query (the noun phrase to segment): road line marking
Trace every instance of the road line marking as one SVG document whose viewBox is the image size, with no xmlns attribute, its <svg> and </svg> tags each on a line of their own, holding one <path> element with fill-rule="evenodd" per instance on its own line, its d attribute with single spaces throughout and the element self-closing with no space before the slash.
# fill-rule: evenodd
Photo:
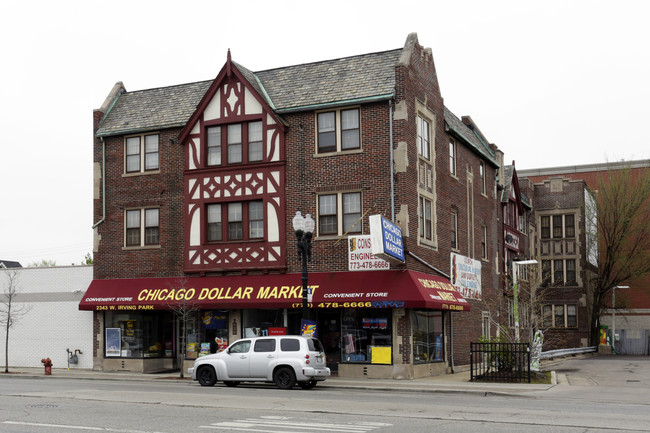
<svg viewBox="0 0 650 433">
<path fill-rule="evenodd" d="M 57 428 L 68 429 L 85 430 L 98 431 L 110 432 L 125 433 L 164 433 L 162 432 L 134 430 L 117 429 L 105 427 L 78 426 L 72 425 L 65 425 L 42 423 L 19 422 L 17 421 L 3 421 L 2 424 L 7 424 L 28 426 L 41 427 Z"/>
</svg>

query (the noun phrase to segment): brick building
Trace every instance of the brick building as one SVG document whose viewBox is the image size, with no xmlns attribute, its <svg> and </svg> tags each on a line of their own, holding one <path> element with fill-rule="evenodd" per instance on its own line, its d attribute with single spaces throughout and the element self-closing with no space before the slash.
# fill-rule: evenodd
<svg viewBox="0 0 650 433">
<path fill-rule="evenodd" d="M 564 310 L 565 321 L 556 326 L 555 319 L 551 322 L 559 347 L 573 347 L 588 345 L 590 336 L 588 312 L 583 299 L 589 296 L 588 285 L 590 274 L 584 274 L 590 265 L 597 265 L 595 256 L 587 254 L 589 247 L 584 236 L 584 200 L 590 197 L 587 189 L 597 195 L 601 179 L 607 181 L 609 170 L 630 169 L 630 176 L 636 176 L 650 168 L 650 160 L 640 160 L 610 163 L 544 168 L 519 171 L 520 175 L 535 185 L 535 210 L 538 224 L 543 222 L 547 227 L 538 233 L 541 258 L 548 258 L 545 271 L 555 279 L 556 259 L 564 265 L 562 269 L 566 278 L 566 288 L 558 292 L 553 304 L 569 306 L 576 305 L 577 317 L 571 317 L 568 310 Z M 613 309 L 609 307 L 601 318 L 601 323 L 610 327 L 615 326 L 619 339 L 615 344 L 618 352 L 624 354 L 645 355 L 650 353 L 650 303 L 649 278 L 644 278 L 624 283 L 630 287 L 616 289 L 616 306 L 616 323 L 613 324 Z M 566 236 L 568 215 L 570 220 L 574 217 L 575 237 Z M 576 259 L 576 270 L 568 267 L 572 259 Z M 570 276 L 576 274 L 576 284 L 569 284 Z M 576 247 L 572 249 L 570 238 L 576 239 Z M 561 230 L 564 235 L 556 239 Z M 557 256 L 558 251 L 564 252 Z"/>
<path fill-rule="evenodd" d="M 79 308 L 94 311 L 94 369 L 150 371 L 180 367 L 179 354 L 186 350 L 189 358 L 212 352 L 240 337 L 301 332 L 301 273 L 291 221 L 296 211 L 313 214 L 316 222 L 308 280 L 313 296 L 309 314 L 325 347 L 329 365 L 342 376 L 410 378 L 443 373 L 449 367 L 469 363 L 469 344 L 486 332 L 484 299 L 501 295 L 498 255 L 503 241 L 498 221 L 497 176 L 499 155 L 468 116 L 460 119 L 444 107 L 431 52 L 411 33 L 401 49 L 255 72 L 233 61 L 230 54 L 215 80 L 130 92 L 117 82 L 100 109 L 94 111 L 95 213 L 94 279 Z M 378 215 L 401 228 L 404 262 L 381 262 L 369 255 L 370 215 Z M 178 310 L 195 313 L 185 342 Z"/>
</svg>

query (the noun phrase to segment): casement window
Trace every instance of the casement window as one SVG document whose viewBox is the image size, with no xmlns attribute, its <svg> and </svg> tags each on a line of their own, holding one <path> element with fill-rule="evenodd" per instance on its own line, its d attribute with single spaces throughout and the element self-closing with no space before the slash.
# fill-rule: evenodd
<svg viewBox="0 0 650 433">
<path fill-rule="evenodd" d="M 317 123 L 317 153 L 326 153 L 346 151 L 360 148 L 360 115 L 358 107 L 353 109 L 347 109 L 319 112 L 316 117 Z"/>
<path fill-rule="evenodd" d="M 486 180 L 485 163 L 481 161 L 479 167 L 479 174 L 480 180 L 481 194 L 486 195 Z"/>
<path fill-rule="evenodd" d="M 431 145 L 430 141 L 431 133 L 431 126 L 430 122 L 421 116 L 418 115 L 417 120 L 417 141 L 418 155 L 419 155 L 428 160 L 430 160 L 431 154 Z"/>
<path fill-rule="evenodd" d="M 432 201 L 420 195 L 419 200 L 419 234 L 420 238 L 425 239 L 430 241 L 433 240 L 433 234 Z"/>
<path fill-rule="evenodd" d="M 209 166 L 217 166 L 222 165 L 224 160 L 228 164 L 238 164 L 264 161 L 264 153 L 263 126 L 262 121 L 253 121 L 253 122 L 214 126 L 206 128 L 206 149 L 206 164 Z"/>
<path fill-rule="evenodd" d="M 455 176 L 456 176 L 457 172 L 456 163 L 456 144 L 455 140 L 451 139 L 450 138 L 449 145 L 449 163 L 450 173 Z"/>
<path fill-rule="evenodd" d="M 552 215 L 541 216 L 540 223 L 541 221 L 541 239 L 547 239 L 571 238 L 575 238 L 575 218 L 574 214 L 562 214 L 558 215 Z"/>
<path fill-rule="evenodd" d="M 264 222 L 263 201 L 257 200 L 258 201 L 240 202 L 234 202 L 219 204 L 208 204 L 206 207 L 206 219 L 207 223 L 206 230 L 206 240 L 209 242 L 215 242 L 224 240 L 229 241 L 235 241 L 261 239 L 264 237 Z"/>
<path fill-rule="evenodd" d="M 144 173 L 159 170 L 159 136 L 156 134 L 127 137 L 125 140 L 125 173 Z"/>
<path fill-rule="evenodd" d="M 361 218 L 361 192 L 350 192 L 346 193 L 323 194 L 318 196 L 318 233 L 320 236 L 329 235 L 341 235 L 347 233 L 361 233 L 362 229 L 360 218 Z"/>
<path fill-rule="evenodd" d="M 488 258 L 487 253 L 487 227 L 482 225 L 481 230 L 481 258 L 485 260 L 489 259 Z"/>
<path fill-rule="evenodd" d="M 577 284 L 576 263 L 576 259 L 555 259 L 553 260 L 542 260 L 542 280 L 543 284 L 554 285 L 573 285 Z"/>
<path fill-rule="evenodd" d="M 577 306 L 574 304 L 546 304 L 542 306 L 543 326 L 547 328 L 573 328 L 577 327 Z"/>
<path fill-rule="evenodd" d="M 159 234 L 159 208 L 143 208 L 141 209 L 130 209 L 125 211 L 125 243 L 126 247 L 135 247 L 159 245 L 160 241 Z"/>
<path fill-rule="evenodd" d="M 458 249 L 458 214 L 456 211 L 452 211 L 451 214 L 451 248 L 454 249 Z"/>
</svg>

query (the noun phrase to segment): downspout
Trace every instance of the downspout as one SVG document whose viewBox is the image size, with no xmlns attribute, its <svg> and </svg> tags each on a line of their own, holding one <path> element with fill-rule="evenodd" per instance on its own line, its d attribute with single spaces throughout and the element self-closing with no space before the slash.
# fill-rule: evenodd
<svg viewBox="0 0 650 433">
<path fill-rule="evenodd" d="M 394 162 L 393 139 L 393 124 L 392 103 L 392 99 L 389 99 L 389 134 L 390 156 L 390 182 L 391 204 L 391 221 L 395 223 L 395 215 L 394 192 L 394 172 L 393 174 L 394 166 Z"/>
<path fill-rule="evenodd" d="M 454 343 L 453 334 L 453 322 L 452 313 L 453 312 L 449 311 L 450 331 L 450 352 L 451 370 L 451 374 L 454 374 L 454 346 L 453 341 Z"/>
<path fill-rule="evenodd" d="M 102 218 L 91 227 L 94 229 L 100 224 L 104 222 L 106 217 L 106 193 L 105 170 L 105 161 L 106 157 L 105 146 L 106 146 L 103 137 L 99 137 L 102 142 L 102 164 L 101 168 L 102 188 Z"/>
</svg>

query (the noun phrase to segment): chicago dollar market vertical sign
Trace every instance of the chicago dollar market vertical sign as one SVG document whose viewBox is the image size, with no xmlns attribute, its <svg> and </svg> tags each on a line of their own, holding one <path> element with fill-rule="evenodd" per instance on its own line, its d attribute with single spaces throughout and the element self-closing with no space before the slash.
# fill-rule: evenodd
<svg viewBox="0 0 650 433">
<path fill-rule="evenodd" d="M 378 257 L 396 263 L 401 263 L 405 262 L 404 247 L 401 228 L 380 215 L 372 215 L 369 217 L 371 242 L 372 253 Z"/>
</svg>

